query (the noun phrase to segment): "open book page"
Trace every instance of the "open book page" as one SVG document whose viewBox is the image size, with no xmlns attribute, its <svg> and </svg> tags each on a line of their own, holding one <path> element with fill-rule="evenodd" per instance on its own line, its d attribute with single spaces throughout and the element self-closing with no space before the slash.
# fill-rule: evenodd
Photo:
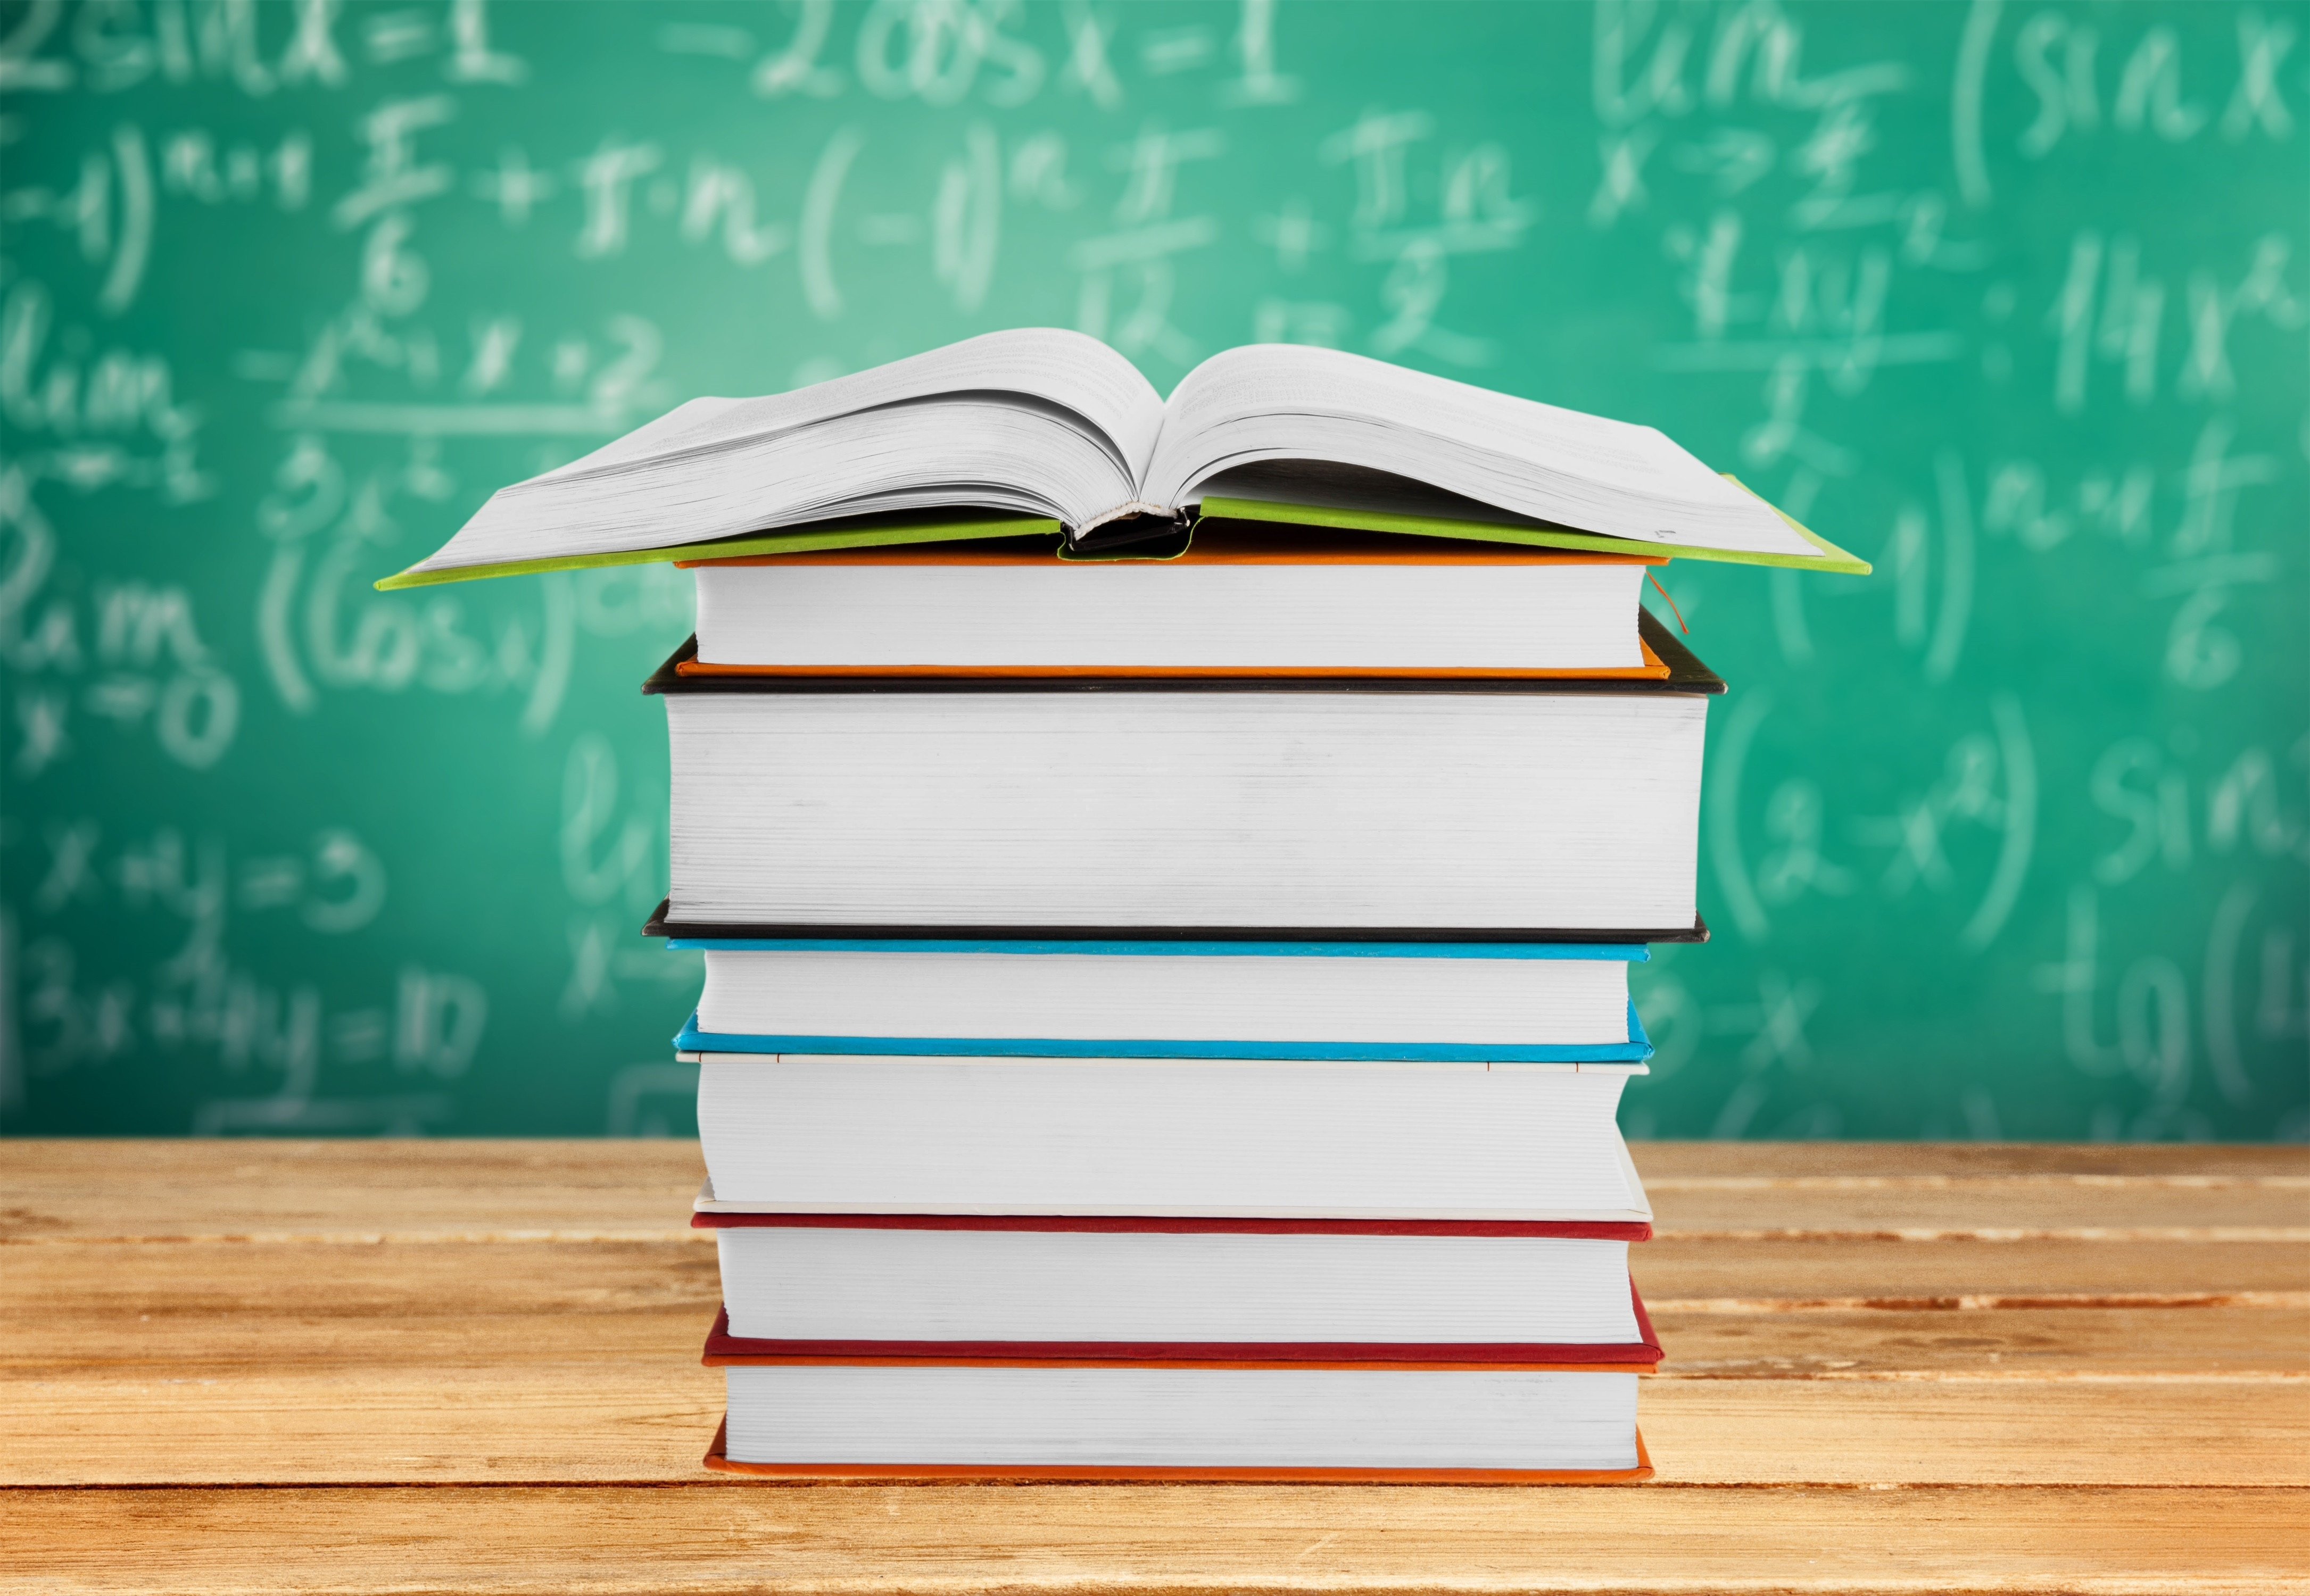
<svg viewBox="0 0 2310 1596">
<path fill-rule="evenodd" d="M 696 399 L 579 460 L 500 490 L 421 570 L 688 543 L 835 516 L 892 510 L 971 506 L 1048 516 L 1080 525 L 1133 499 L 1162 421 L 1162 400 L 1128 360 L 1098 341 L 1069 331 L 1029 329 L 996 333 L 795 392 L 755 399 Z"/>
<path fill-rule="evenodd" d="M 1135 366 L 1107 345 L 1083 334 L 1050 327 L 997 331 L 800 389 L 751 399 L 696 399 L 596 451 L 533 480 L 534 483 L 586 474 L 644 458 L 769 435 L 887 404 L 968 392 L 1021 393 L 1075 412 L 1115 446 L 1117 464 L 1135 481 L 1143 473 L 1163 417 L 1163 401 Z"/>
<path fill-rule="evenodd" d="M 1470 522 L 1511 527 L 1533 525 L 1533 519 L 1419 481 L 1345 463 L 1317 460 L 1276 459 L 1226 468 L 1196 482 L 1191 499 L 1227 499 L 1379 515 Z"/>
<path fill-rule="evenodd" d="M 1303 346 L 1255 345 L 1227 351 L 1200 364 L 1175 389 L 1140 497 L 1173 506 L 1196 501 L 1203 484 L 1221 473 L 1264 461 L 1298 459 L 1350 464 L 1429 483 L 1518 516 L 1672 549 L 1684 544 L 1816 559 L 1821 553 L 1760 501 L 1717 475 L 1656 429 L 1554 407 L 1339 351 Z"/>
</svg>

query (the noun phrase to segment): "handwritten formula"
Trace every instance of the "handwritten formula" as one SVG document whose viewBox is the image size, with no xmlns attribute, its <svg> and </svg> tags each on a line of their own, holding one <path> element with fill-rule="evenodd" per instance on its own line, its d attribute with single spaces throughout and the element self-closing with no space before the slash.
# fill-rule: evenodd
<svg viewBox="0 0 2310 1596">
<path fill-rule="evenodd" d="M 665 741 L 638 682 L 690 629 L 688 577 L 656 567 L 378 594 L 369 583 L 433 550 L 494 487 L 569 459 L 690 395 L 767 394 L 1008 325 L 1065 325 L 1107 339 L 1166 386 L 1210 352 L 1252 340 L 1324 343 L 1659 427 L 1876 565 L 1851 580 L 1678 562 L 1664 577 L 1702 655 L 1734 684 L 1715 709 L 1701 827 L 1706 947 L 1668 950 L 1637 981 L 1659 1055 L 1624 1116 L 1632 1135 L 2158 1139 L 2310 1137 L 2310 9 L 2298 2 L 1808 4 L 1790 0 L 1469 6 L 896 0 L 538 6 L 471 0 L 4 0 L 0 36 L 0 1127 L 28 1132 L 686 1133 L 693 1075 L 668 1052 L 700 971 L 637 933 L 664 887 Z"/>
</svg>

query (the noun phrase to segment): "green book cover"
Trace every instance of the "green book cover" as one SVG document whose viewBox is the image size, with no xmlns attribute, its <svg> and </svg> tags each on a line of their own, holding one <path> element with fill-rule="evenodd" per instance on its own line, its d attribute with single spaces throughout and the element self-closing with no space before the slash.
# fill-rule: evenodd
<svg viewBox="0 0 2310 1596">
<path fill-rule="evenodd" d="M 1663 544 L 1553 527 L 1278 503 L 1211 496 L 1203 499 L 1201 514 L 1206 516 L 1383 532 L 1620 554 L 1641 553 L 1848 574 L 1870 574 L 1871 565 L 1809 530 L 1726 473 L 1726 479 L 1767 505 L 1785 523 L 1822 551 L 1820 558 Z"/>
<path fill-rule="evenodd" d="M 1063 531 L 1057 520 L 986 511 L 881 516 L 815 523 L 802 527 L 693 543 L 421 570 L 411 568 L 376 581 L 374 587 L 385 591 L 490 577 L 693 559 L 727 559 L 829 550 L 1037 534 L 1057 535 Z"/>
</svg>

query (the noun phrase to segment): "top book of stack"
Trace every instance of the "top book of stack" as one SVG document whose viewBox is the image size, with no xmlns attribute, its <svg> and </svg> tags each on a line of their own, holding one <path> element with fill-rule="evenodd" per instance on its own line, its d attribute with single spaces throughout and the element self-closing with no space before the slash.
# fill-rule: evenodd
<svg viewBox="0 0 2310 1596">
<path fill-rule="evenodd" d="M 992 334 L 795 392 L 753 399 L 697 398 L 579 460 L 498 491 L 442 549 L 378 586 L 392 588 L 520 572 L 1063 533 L 1068 553 L 1159 548 L 1203 516 L 1620 554 L 1672 555 L 1851 573 L 1869 568 L 1648 427 L 1598 418 L 1328 350 L 1277 344 L 1234 348 L 1202 363 L 1164 401 L 1129 361 L 1091 337 L 1047 328 Z"/>
</svg>

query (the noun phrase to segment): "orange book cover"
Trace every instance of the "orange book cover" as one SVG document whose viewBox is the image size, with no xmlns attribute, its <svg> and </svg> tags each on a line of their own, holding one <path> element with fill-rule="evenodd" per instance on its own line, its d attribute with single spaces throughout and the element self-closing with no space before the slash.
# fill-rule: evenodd
<svg viewBox="0 0 2310 1596">
<path fill-rule="evenodd" d="M 1278 1468 L 1078 1465 L 1036 1467 L 1014 1465 L 939 1465 L 744 1462 L 727 1458 L 726 1417 L 716 1431 L 703 1462 L 709 1470 L 792 1480 L 977 1481 L 1036 1483 L 1069 1482 L 1513 1485 L 1632 1483 L 1650 1479 L 1655 1473 L 1640 1430 L 1635 1435 L 1637 1466 L 1624 1470 Z"/>
<path fill-rule="evenodd" d="M 1438 1219 L 1185 1216 L 929 1214 L 793 1212 L 718 1208 L 692 1212 L 691 1228 L 849 1229 L 1119 1234 L 1214 1234 L 1538 1237 L 1642 1242 L 1652 1238 L 1650 1222 L 1546 1219 Z M 1645 1323 L 1640 1299 L 1637 1305 L 1639 1323 Z"/>
</svg>

